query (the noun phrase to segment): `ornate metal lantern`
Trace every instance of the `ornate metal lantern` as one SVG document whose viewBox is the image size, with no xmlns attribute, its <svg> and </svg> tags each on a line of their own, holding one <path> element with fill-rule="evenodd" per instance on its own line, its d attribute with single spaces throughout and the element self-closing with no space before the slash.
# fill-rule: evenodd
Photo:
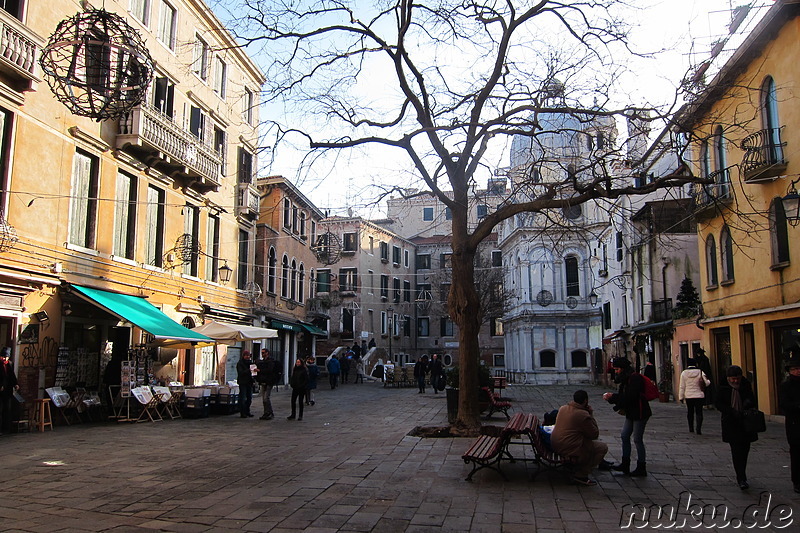
<svg viewBox="0 0 800 533">
<path fill-rule="evenodd" d="M 190 264 L 201 252 L 201 244 L 189 233 L 183 234 L 177 238 L 173 250 L 178 260 L 182 264 Z"/>
<path fill-rule="evenodd" d="M 120 16 L 101 9 L 93 9 L 76 15 L 60 22 L 42 51 L 40 65 L 55 96 L 74 114 L 93 118 L 98 120 L 118 118 L 142 102 L 153 75 L 153 61 L 141 36 Z"/>
<path fill-rule="evenodd" d="M 10 250 L 16 243 L 18 239 L 16 229 L 6 221 L 4 216 L 0 215 L 0 253 Z"/>
<path fill-rule="evenodd" d="M 341 257 L 342 247 L 341 242 L 336 235 L 328 231 L 321 235 L 319 235 L 312 249 L 315 255 L 320 262 L 326 265 L 330 265 L 339 261 Z"/>
</svg>

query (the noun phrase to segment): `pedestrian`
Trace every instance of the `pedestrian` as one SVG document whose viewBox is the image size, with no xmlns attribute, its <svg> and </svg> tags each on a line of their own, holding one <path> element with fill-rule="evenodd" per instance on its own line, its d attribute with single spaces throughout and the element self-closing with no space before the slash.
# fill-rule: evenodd
<svg viewBox="0 0 800 533">
<path fill-rule="evenodd" d="M 423 355 L 421 359 L 414 365 L 414 376 L 417 380 L 419 390 L 418 393 L 425 393 L 425 380 L 427 371 L 428 359 L 428 355 Z"/>
<path fill-rule="evenodd" d="M 299 406 L 299 415 L 297 418 L 298 422 L 303 420 L 304 401 L 309 379 L 308 371 L 302 359 L 297 357 L 290 378 L 290 385 L 292 390 L 291 397 L 291 413 L 286 420 L 294 420 L 297 413 L 296 407 Z"/>
<path fill-rule="evenodd" d="M 656 382 L 657 380 L 655 366 L 651 361 L 647 361 L 643 370 L 642 374 L 646 377 L 650 379 L 651 381 Z"/>
<path fill-rule="evenodd" d="M 356 362 L 356 374 L 355 383 L 359 383 L 359 380 L 363 385 L 364 379 L 365 369 L 364 360 L 362 357 L 359 357 Z"/>
<path fill-rule="evenodd" d="M 697 368 L 701 370 L 711 382 L 704 392 L 705 398 L 705 405 L 711 407 L 714 403 L 716 396 L 716 383 L 713 376 L 712 369 L 709 358 L 707 357 L 703 348 L 697 348 L 694 354 L 694 358 L 696 363 Z"/>
<path fill-rule="evenodd" d="M 444 368 L 442 363 L 437 354 L 433 354 L 430 366 L 430 381 L 434 389 L 434 393 L 437 394 L 440 390 L 444 390 Z"/>
<path fill-rule="evenodd" d="M 18 381 L 14 371 L 13 365 L 10 360 L 11 350 L 9 347 L 3 347 L 0 351 L 0 434 L 6 433 L 10 433 L 12 425 L 12 404 L 14 392 L 19 389 Z"/>
<path fill-rule="evenodd" d="M 259 419 L 268 420 L 274 418 L 274 413 L 271 401 L 271 393 L 277 382 L 276 362 L 272 358 L 269 349 L 262 349 L 261 354 L 261 358 L 257 364 L 258 370 L 256 378 L 262 389 L 263 414 Z"/>
<path fill-rule="evenodd" d="M 327 369 L 329 374 L 329 380 L 331 390 L 336 389 L 338 377 L 341 369 L 339 361 L 335 354 L 332 354 L 329 358 L 326 364 Z"/>
<path fill-rule="evenodd" d="M 370 339 L 368 346 L 369 349 L 375 348 L 376 347 L 376 343 L 374 337 Z"/>
<path fill-rule="evenodd" d="M 751 384 L 743 375 L 741 367 L 733 365 L 726 370 L 727 383 L 720 385 L 715 404 L 721 415 L 722 440 L 729 444 L 737 483 L 740 489 L 744 490 L 749 488 L 746 472 L 747 462 L 751 444 L 758 439 L 757 433 L 745 431 L 743 423 L 743 412 L 747 409 L 754 408 L 756 404 Z"/>
<path fill-rule="evenodd" d="M 583 390 L 577 390 L 573 395 L 573 401 L 559 408 L 551 438 L 551 444 L 554 451 L 563 457 L 573 459 L 575 465 L 572 480 L 577 483 L 589 486 L 597 485 L 597 482 L 589 477 L 593 469 L 601 464 L 608 450 L 608 445 L 597 440 L 599 436 L 599 429 L 593 414 L 593 410 L 589 403 L 588 393 Z M 608 469 L 609 463 L 603 463 Z"/>
<path fill-rule="evenodd" d="M 627 475 L 638 477 L 646 476 L 646 453 L 643 436 L 647 422 L 652 414 L 649 404 L 643 397 L 644 389 L 644 376 L 633 371 L 630 361 L 626 358 L 616 357 L 612 363 L 617 375 L 613 381 L 619 385 L 618 392 L 614 393 L 608 392 L 603 395 L 603 399 L 614 405 L 614 410 L 620 414 L 624 415 L 625 419 L 620 437 L 622 441 L 622 460 L 620 464 L 613 467 L 613 469 Z M 635 470 L 630 470 L 632 448 L 631 443 L 631 437 L 635 445 L 637 454 L 637 465 Z"/>
<path fill-rule="evenodd" d="M 789 447 L 792 483 L 795 492 L 800 494 L 800 345 L 789 352 L 785 367 L 788 374 L 787 378 L 779 387 L 779 406 L 785 418 L 785 429 Z"/>
<path fill-rule="evenodd" d="M 363 356 L 367 355 L 369 348 L 368 348 L 366 340 L 363 340 L 362 338 L 361 345 L 361 355 Z"/>
<path fill-rule="evenodd" d="M 703 407 L 705 403 L 705 390 L 710 385 L 710 381 L 706 375 L 697 366 L 695 359 L 689 358 L 687 362 L 687 368 L 683 370 L 680 376 L 679 395 L 679 401 L 686 403 L 687 409 L 687 417 L 689 428 L 689 432 L 694 432 L 698 435 L 702 435 L 703 411 Z"/>
<path fill-rule="evenodd" d="M 306 361 L 306 365 L 309 377 L 306 399 L 306 405 L 315 405 L 315 397 L 314 392 L 317 387 L 317 379 L 320 373 L 319 368 L 316 364 L 313 356 L 309 356 Z"/>
<path fill-rule="evenodd" d="M 355 341 L 351 349 L 354 355 L 353 356 L 354 360 L 356 360 L 362 355 L 361 348 L 357 341 Z"/>
<path fill-rule="evenodd" d="M 340 361 L 341 380 L 341 384 L 348 383 L 349 379 L 349 374 L 353 357 L 353 351 L 348 348 Z"/>
<path fill-rule="evenodd" d="M 236 367 L 237 373 L 237 382 L 239 386 L 239 403 L 240 417 L 245 418 L 254 416 L 250 411 L 252 400 L 253 387 L 254 381 L 251 367 L 252 361 L 250 352 L 246 350 L 242 353 L 241 359 L 237 363 Z"/>
</svg>

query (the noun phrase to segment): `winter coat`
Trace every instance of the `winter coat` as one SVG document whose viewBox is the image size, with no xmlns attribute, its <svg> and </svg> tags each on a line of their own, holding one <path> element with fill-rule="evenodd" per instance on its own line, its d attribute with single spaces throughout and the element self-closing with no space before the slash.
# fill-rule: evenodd
<svg viewBox="0 0 800 533">
<path fill-rule="evenodd" d="M 754 442 L 759 438 L 756 432 L 745 432 L 743 425 L 743 417 L 741 411 L 735 411 L 731 406 L 731 396 L 733 389 L 727 382 L 719 387 L 715 404 L 721 415 L 722 441 L 729 443 Z M 742 377 L 740 384 L 739 391 L 743 410 L 755 407 L 755 399 L 750 382 L 746 378 Z"/>
<path fill-rule="evenodd" d="M 309 380 L 309 375 L 308 370 L 304 365 L 294 367 L 290 379 L 289 384 L 293 390 L 306 390 L 308 386 Z"/>
<path fill-rule="evenodd" d="M 436 377 L 440 376 L 440 375 L 444 374 L 444 368 L 441 360 L 437 358 L 431 362 L 430 368 L 430 372 L 432 380 Z"/>
<path fill-rule="evenodd" d="M 644 378 L 641 374 L 635 373 L 628 369 L 619 376 L 619 390 L 611 396 L 609 402 L 614 404 L 614 410 L 617 411 L 623 410 L 626 418 L 633 421 L 646 420 L 652 415 L 652 411 L 647 400 L 643 398 L 644 388 Z"/>
<path fill-rule="evenodd" d="M 706 387 L 710 386 L 710 381 L 704 373 L 699 368 L 690 367 L 683 371 L 680 376 L 679 400 L 690 399 L 699 399 L 705 397 L 704 389 L 700 384 L 702 380 Z"/>
<path fill-rule="evenodd" d="M 779 405 L 781 410 L 785 416 L 785 428 L 788 441 L 792 445 L 800 445 L 800 377 L 790 376 L 780 385 L 779 392 Z"/>
<path fill-rule="evenodd" d="M 16 386 L 18 383 L 17 378 L 14 372 L 13 365 L 10 360 L 5 363 L 0 362 L 0 398 L 7 399 L 12 396 Z"/>
<path fill-rule="evenodd" d="M 339 375 L 341 370 L 340 364 L 337 358 L 331 357 L 326 364 L 329 374 L 334 375 Z"/>
<path fill-rule="evenodd" d="M 236 367 L 237 373 L 237 382 L 239 386 L 253 386 L 254 381 L 250 367 L 253 362 L 252 360 L 248 360 L 241 358 L 237 363 Z"/>
<path fill-rule="evenodd" d="M 256 380 L 260 383 L 270 386 L 274 386 L 277 382 L 278 375 L 276 371 L 276 363 L 272 358 L 260 360 L 257 364 L 258 373 L 257 373 Z"/>
<path fill-rule="evenodd" d="M 415 364 L 414 369 L 414 377 L 417 378 L 424 377 L 427 372 L 427 362 L 420 360 Z"/>
<path fill-rule="evenodd" d="M 587 458 L 593 451 L 592 441 L 599 437 L 599 428 L 593 416 L 591 407 L 573 402 L 563 405 L 559 410 L 551 436 L 551 444 L 554 451 L 563 457 L 572 457 Z"/>
<path fill-rule="evenodd" d="M 307 366 L 309 379 L 307 388 L 310 390 L 317 388 L 317 379 L 320 373 L 319 368 L 316 364 L 311 364 Z"/>
</svg>

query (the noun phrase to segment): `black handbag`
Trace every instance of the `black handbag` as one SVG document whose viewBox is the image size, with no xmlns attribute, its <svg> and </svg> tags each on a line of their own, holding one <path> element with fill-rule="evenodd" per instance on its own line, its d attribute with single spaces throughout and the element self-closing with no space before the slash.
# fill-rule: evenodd
<svg viewBox="0 0 800 533">
<path fill-rule="evenodd" d="M 743 427 L 746 432 L 755 432 L 757 433 L 766 431 L 766 422 L 764 413 L 757 409 L 744 409 L 742 420 Z"/>
</svg>

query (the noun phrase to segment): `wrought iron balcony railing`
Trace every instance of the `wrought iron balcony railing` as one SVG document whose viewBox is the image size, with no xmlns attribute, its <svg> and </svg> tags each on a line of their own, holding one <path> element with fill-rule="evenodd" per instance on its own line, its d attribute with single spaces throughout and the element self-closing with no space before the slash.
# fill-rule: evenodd
<svg viewBox="0 0 800 533">
<path fill-rule="evenodd" d="M 745 182 L 770 181 L 784 174 L 787 167 L 787 163 L 784 158 L 784 148 L 786 144 L 781 138 L 781 128 L 773 128 L 758 131 L 744 138 L 741 143 L 741 147 L 744 151 L 742 170 Z"/>
<path fill-rule="evenodd" d="M 3 9 L 0 9 L 0 69 L 9 74 L 21 82 L 19 87 L 19 91 L 31 90 L 40 79 L 36 73 L 38 57 L 45 40 L 33 32 L 19 20 Z"/>
<path fill-rule="evenodd" d="M 149 165 L 158 168 L 162 166 L 166 173 L 173 175 L 177 174 L 187 178 L 201 189 L 217 188 L 220 184 L 222 157 L 210 147 L 201 142 L 197 137 L 175 124 L 170 118 L 148 104 L 142 104 L 123 116 L 119 123 L 119 131 L 116 142 L 118 148 L 131 151 L 133 155 Z"/>
<path fill-rule="evenodd" d="M 697 185 L 695 192 L 695 204 L 700 209 L 713 206 L 720 202 L 726 201 L 731 198 L 730 167 L 710 173 L 707 179 L 715 181 L 714 183 Z"/>
<path fill-rule="evenodd" d="M 238 189 L 236 212 L 237 216 L 242 215 L 251 218 L 257 217 L 259 213 L 259 193 L 255 186 L 245 183 L 238 183 Z"/>
</svg>

